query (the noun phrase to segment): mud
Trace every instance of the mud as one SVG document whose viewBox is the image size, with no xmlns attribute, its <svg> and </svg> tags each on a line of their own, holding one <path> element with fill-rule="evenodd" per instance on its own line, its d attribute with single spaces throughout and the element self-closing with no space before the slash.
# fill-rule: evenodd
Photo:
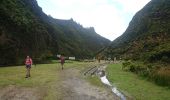
<svg viewBox="0 0 170 100">
<path fill-rule="evenodd" d="M 42 99 L 44 94 L 39 94 L 43 92 L 40 92 L 36 89 L 31 88 L 19 87 L 18 87 L 14 85 L 10 85 L 6 87 L 5 87 L 0 90 L 0 100 L 40 100 Z"/>
<path fill-rule="evenodd" d="M 62 86 L 65 91 L 64 93 L 63 91 L 63 100 L 119 100 L 118 98 L 113 96 L 111 92 L 112 91 L 104 90 L 106 89 L 101 89 L 97 87 L 93 86 L 85 80 L 82 79 L 80 74 L 79 71 L 80 70 L 74 69 L 67 69 L 69 70 L 64 70 L 61 75 L 62 78 L 63 76 L 62 84 L 63 84 Z"/>
<path fill-rule="evenodd" d="M 81 74 L 81 70 L 74 68 L 71 67 L 60 71 L 57 71 L 59 74 L 60 79 L 58 84 L 57 82 L 55 86 L 52 86 L 55 92 L 53 93 L 56 94 L 55 100 L 119 100 L 119 98 L 113 95 L 111 90 L 106 88 L 100 88 L 90 84 L 87 80 L 84 79 L 84 76 L 82 72 Z M 0 100 L 43 100 L 46 95 L 48 94 L 46 90 L 40 90 L 40 88 L 23 87 L 19 86 L 11 85 L 9 85 L 2 88 L 0 88 Z M 46 89 L 45 87 L 44 89 Z M 58 96 L 59 94 L 59 98 Z"/>
</svg>

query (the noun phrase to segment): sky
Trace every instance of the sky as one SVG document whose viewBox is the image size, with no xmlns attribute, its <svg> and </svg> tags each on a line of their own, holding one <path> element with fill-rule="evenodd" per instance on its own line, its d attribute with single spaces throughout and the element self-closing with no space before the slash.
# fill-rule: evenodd
<svg viewBox="0 0 170 100">
<path fill-rule="evenodd" d="M 51 15 L 53 18 L 60 19 L 65 19 L 67 20 L 73 18 L 73 20 L 80 24 L 84 27 L 94 27 L 96 32 L 102 36 L 112 41 L 122 34 L 126 29 L 128 27 L 129 23 L 137 11 L 138 11 L 144 7 L 150 0 L 37 0 L 38 4 L 47 15 Z"/>
</svg>

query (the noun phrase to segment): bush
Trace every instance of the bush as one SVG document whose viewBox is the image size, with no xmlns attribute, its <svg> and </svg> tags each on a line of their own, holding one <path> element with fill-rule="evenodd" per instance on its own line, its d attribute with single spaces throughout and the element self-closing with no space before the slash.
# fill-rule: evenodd
<svg viewBox="0 0 170 100">
<path fill-rule="evenodd" d="M 122 63 L 122 67 L 123 65 L 122 69 L 125 70 L 127 70 L 133 72 L 142 76 L 148 76 L 150 74 L 150 70 L 152 70 L 149 68 L 153 67 L 151 65 L 147 66 L 142 63 L 138 62 L 135 62 L 135 63 L 129 60 L 130 61 L 126 61 Z"/>
<path fill-rule="evenodd" d="M 170 60 L 167 56 L 163 56 L 161 59 L 162 63 L 163 62 L 169 63 L 170 61 Z"/>
<path fill-rule="evenodd" d="M 122 64 L 122 70 L 129 70 L 130 67 L 132 62 L 129 60 L 128 61 L 124 61 Z"/>
<path fill-rule="evenodd" d="M 124 61 L 122 64 L 122 69 L 125 70 L 133 72 L 141 76 L 147 77 L 151 80 L 160 85 L 165 86 L 170 86 L 170 68 L 167 66 L 160 65 L 158 66 L 155 66 L 159 64 L 156 64 L 156 65 L 149 63 L 150 64 L 146 64 L 139 62 L 133 62 L 129 60 L 128 61 Z M 163 58 L 162 56 L 162 60 L 166 61 L 168 58 L 164 56 Z"/>
<path fill-rule="evenodd" d="M 154 80 L 155 82 L 156 83 L 163 86 L 169 86 L 170 88 L 170 68 L 165 67 L 165 68 L 162 67 L 158 69 L 155 69 L 152 73 L 150 77 L 150 79 Z"/>
<path fill-rule="evenodd" d="M 162 61 L 160 62 L 169 63 L 170 61 L 170 51 L 168 50 L 164 50 L 162 51 L 156 51 L 150 54 L 149 55 L 147 60 L 150 62 L 153 62 L 151 63 L 155 62 Z"/>
</svg>

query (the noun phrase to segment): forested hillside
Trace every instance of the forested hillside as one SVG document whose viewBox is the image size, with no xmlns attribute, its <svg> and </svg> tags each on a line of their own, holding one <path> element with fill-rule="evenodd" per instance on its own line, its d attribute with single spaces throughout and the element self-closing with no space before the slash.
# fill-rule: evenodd
<svg viewBox="0 0 170 100">
<path fill-rule="evenodd" d="M 118 57 L 122 57 L 128 59 L 140 60 L 153 61 L 161 60 L 163 56 L 163 58 L 167 58 L 167 61 L 170 56 L 170 9 L 170 1 L 168 0 L 153 0 L 147 4 L 143 9 L 136 13 L 123 35 L 122 35 L 112 42 L 111 46 L 110 47 L 110 52 L 114 55 Z"/>
<path fill-rule="evenodd" d="M 55 19 L 51 17 L 46 15 L 38 5 L 36 0 L 1 0 L 0 3 L 0 66 L 5 65 L 22 64 L 24 59 L 26 55 L 29 55 L 36 59 L 43 60 L 47 58 L 61 53 L 67 56 L 75 56 L 78 58 L 90 57 L 101 48 L 109 44 L 111 42 L 110 41 L 102 37 L 95 32 L 94 28 L 84 28 L 79 24 L 72 20 L 74 19 L 67 20 L 63 20 Z"/>
<path fill-rule="evenodd" d="M 106 55 L 110 55 L 113 57 L 122 58 L 125 60 L 129 60 L 123 64 L 131 71 L 144 76 L 148 76 L 151 79 L 162 85 L 170 85 L 170 32 L 170 1 L 168 0 L 151 0 L 145 7 L 135 14 L 135 15 L 129 24 L 128 28 L 126 30 L 122 35 L 112 42 L 112 44 L 106 49 L 105 50 L 104 54 Z"/>
</svg>

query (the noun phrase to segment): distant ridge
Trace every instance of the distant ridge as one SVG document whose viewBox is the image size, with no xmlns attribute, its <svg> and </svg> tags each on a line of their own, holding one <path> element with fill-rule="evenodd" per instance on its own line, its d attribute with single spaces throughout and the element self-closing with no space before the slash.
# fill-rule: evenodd
<svg viewBox="0 0 170 100">
<path fill-rule="evenodd" d="M 144 8 L 135 14 L 135 15 L 129 24 L 129 25 L 125 32 L 119 37 L 115 40 L 114 40 L 106 51 L 109 53 L 107 54 L 112 54 L 113 56 L 122 57 L 126 59 L 131 59 L 140 60 L 145 61 L 143 60 L 152 61 L 157 61 L 162 59 L 162 57 L 167 57 L 169 60 L 170 56 L 170 1 L 168 0 L 151 0 Z"/>
<path fill-rule="evenodd" d="M 57 54 L 63 54 L 66 56 L 74 56 L 77 58 L 89 58 L 93 56 L 95 52 L 96 52 L 101 48 L 102 48 L 106 46 L 111 42 L 109 40 L 99 35 L 95 32 L 94 28 L 84 28 L 79 24 L 76 23 L 73 19 L 67 20 L 65 20 L 55 19 L 51 17 L 46 15 L 38 5 L 36 0 L 1 0 L 0 3 L 0 59 L 0 65 L 6 65 L 23 64 L 23 60 L 24 60 L 26 55 L 30 55 L 32 57 L 41 61 L 48 59 Z"/>
</svg>

